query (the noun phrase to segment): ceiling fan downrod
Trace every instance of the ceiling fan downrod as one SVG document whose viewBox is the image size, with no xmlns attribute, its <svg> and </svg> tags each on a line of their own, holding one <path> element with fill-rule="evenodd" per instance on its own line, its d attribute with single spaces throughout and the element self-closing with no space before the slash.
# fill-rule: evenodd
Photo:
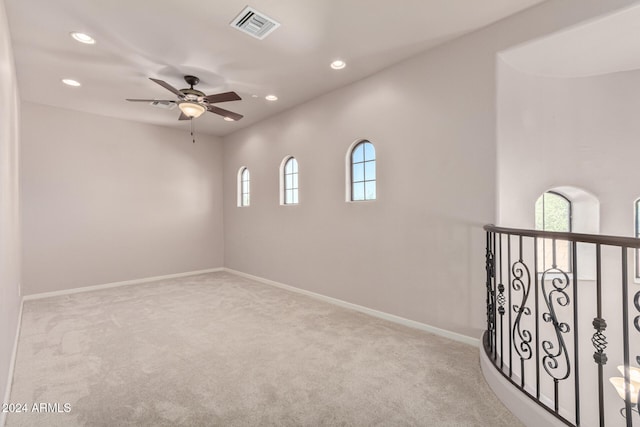
<svg viewBox="0 0 640 427">
<path fill-rule="evenodd" d="M 184 79 L 188 85 L 189 83 L 191 89 L 193 90 L 194 86 L 198 84 L 200 81 L 200 79 L 198 77 L 190 75 L 186 75 L 185 74 Z"/>
</svg>

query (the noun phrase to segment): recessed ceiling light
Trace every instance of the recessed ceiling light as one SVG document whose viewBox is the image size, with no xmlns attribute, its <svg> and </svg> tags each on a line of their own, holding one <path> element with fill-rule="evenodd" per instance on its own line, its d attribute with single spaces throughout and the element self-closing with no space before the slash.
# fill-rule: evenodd
<svg viewBox="0 0 640 427">
<path fill-rule="evenodd" d="M 224 120 L 227 121 L 231 122 L 235 121 L 233 118 L 229 117 L 224 117 Z"/>
<path fill-rule="evenodd" d="M 278 97 L 275 95 L 270 94 L 270 95 L 265 96 L 265 99 L 269 101 L 274 101 L 278 100 Z"/>
<path fill-rule="evenodd" d="M 339 60 L 334 60 L 331 64 L 331 68 L 337 70 L 338 70 L 342 69 L 346 67 L 346 63 L 342 60 L 337 59 Z"/>
<path fill-rule="evenodd" d="M 252 98 L 258 98 L 258 95 L 254 94 L 253 93 Z"/>
<path fill-rule="evenodd" d="M 78 32 L 73 32 L 71 33 L 70 33 L 72 38 L 79 42 L 86 44 L 95 44 L 95 39 L 94 39 L 90 36 L 84 33 Z"/>
<path fill-rule="evenodd" d="M 80 84 L 78 81 L 71 79 L 62 79 L 62 82 L 67 85 L 70 86 L 76 87 L 81 86 L 81 82 Z"/>
</svg>

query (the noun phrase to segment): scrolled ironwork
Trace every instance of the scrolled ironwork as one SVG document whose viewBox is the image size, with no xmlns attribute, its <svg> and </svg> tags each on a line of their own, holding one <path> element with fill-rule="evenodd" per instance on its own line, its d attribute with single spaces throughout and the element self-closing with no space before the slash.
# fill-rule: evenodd
<svg viewBox="0 0 640 427">
<path fill-rule="evenodd" d="M 488 279 L 496 277 L 495 276 L 495 264 L 494 255 L 489 246 L 490 245 L 487 245 L 485 258 L 486 256 L 486 262 L 485 269 L 486 267 L 487 277 Z"/>
<path fill-rule="evenodd" d="M 640 290 L 634 294 L 634 306 L 637 311 L 640 312 Z M 633 323 L 636 330 L 640 333 L 640 314 L 635 317 Z M 636 399 L 636 407 L 631 409 L 634 411 L 640 413 L 640 389 L 638 395 Z M 636 358 L 636 363 L 640 364 L 640 354 Z"/>
<path fill-rule="evenodd" d="M 624 418 L 626 418 L 626 411 L 625 407 L 621 407 L 619 411 L 620 415 Z M 638 406 L 636 403 L 636 407 L 630 409 L 634 412 L 638 413 L 639 411 L 637 407 Z M 639 394 L 639 399 L 640 397 L 640 392 Z M 640 402 L 640 398 L 638 401 Z"/>
<path fill-rule="evenodd" d="M 492 283 L 495 276 L 495 264 L 494 255 L 491 249 L 490 240 L 488 240 L 486 250 L 486 276 L 487 306 L 487 323 L 489 331 L 495 331 L 495 314 L 494 310 L 495 306 L 495 300 L 494 291 Z"/>
<path fill-rule="evenodd" d="M 527 360 L 531 358 L 533 353 L 531 347 L 532 335 L 530 331 L 522 328 L 522 315 L 530 316 L 532 310 L 526 305 L 530 290 L 531 284 L 531 278 L 530 271 L 526 264 L 521 259 L 512 264 L 512 273 L 513 277 L 511 285 L 513 290 L 522 293 L 520 304 L 512 304 L 512 309 L 517 315 L 515 320 L 512 334 L 513 344 L 518 354 L 523 360 Z"/>
<path fill-rule="evenodd" d="M 640 291 L 637 291 L 634 297 L 634 305 L 637 311 L 640 312 Z M 640 314 L 634 318 L 634 325 L 637 331 L 640 332 Z"/>
<path fill-rule="evenodd" d="M 484 351 L 497 371 L 514 387 L 568 426 L 580 427 L 583 416 L 581 390 L 588 387 L 588 404 L 596 414 L 588 420 L 603 427 L 611 413 L 609 404 L 605 405 L 605 395 L 613 393 L 607 387 L 604 365 L 608 362 L 607 322 L 602 309 L 603 283 L 615 282 L 615 276 L 610 277 L 609 269 L 602 269 L 601 247 L 619 247 L 623 253 L 619 266 L 622 273 L 623 294 L 622 308 L 632 310 L 623 313 L 623 346 L 624 364 L 635 361 L 640 367 L 640 355 L 628 346 L 628 340 L 635 345 L 640 329 L 640 288 L 635 288 L 630 294 L 624 285 L 629 283 L 624 274 L 628 270 L 624 255 L 632 248 L 640 248 L 640 238 L 634 238 L 533 230 L 511 229 L 487 225 L 487 252 L 486 256 L 488 329 L 483 336 Z M 558 271 L 553 274 L 546 274 L 541 283 L 542 272 L 533 269 L 538 265 L 536 239 L 568 240 L 572 244 L 571 273 Z M 578 262 L 577 244 L 585 244 L 595 248 L 595 313 L 580 308 L 582 316 L 578 316 L 578 265 L 587 265 L 582 259 Z M 583 316 L 593 315 L 592 343 L 594 364 L 583 365 L 581 356 L 590 353 L 587 343 L 577 339 L 578 328 L 584 335 Z M 587 387 L 579 383 L 578 371 L 591 375 L 592 370 L 597 372 L 597 385 L 590 382 Z M 509 318 L 505 325 L 506 352 L 502 352 L 502 314 L 507 314 Z M 505 254 L 497 247 L 505 236 L 507 242 Z M 533 259 L 530 270 L 522 259 L 526 254 L 528 263 L 532 253 Z M 615 360 L 620 356 L 617 344 L 612 347 Z M 591 298 L 590 292 L 583 292 L 580 301 Z M 518 248 L 513 251 L 511 242 L 517 238 Z M 636 417 L 638 406 L 634 404 L 631 409 Z M 622 412 L 629 417 L 628 403 Z M 503 282 L 501 273 L 507 273 L 508 278 Z M 529 242 L 533 242 L 533 253 L 529 250 Z M 608 320 L 617 322 L 619 318 L 615 316 Z M 613 328 L 618 331 L 618 323 Z M 567 363 L 567 353 L 571 353 Z"/>
<path fill-rule="evenodd" d="M 607 347 L 608 341 L 607 343 L 606 338 L 602 332 L 606 329 L 607 325 L 605 320 L 601 318 L 594 318 L 592 323 L 596 331 L 593 336 L 591 340 L 596 350 L 593 355 L 595 362 L 600 365 L 604 365 L 608 360 L 607 356 L 604 352 Z"/>
<path fill-rule="evenodd" d="M 606 337 L 599 331 L 593 335 L 593 336 L 591 340 L 597 352 L 601 353 L 606 349 L 608 342 L 606 341 Z"/>
<path fill-rule="evenodd" d="M 570 298 L 566 291 L 570 281 L 567 273 L 555 267 L 546 270 L 542 275 L 541 280 L 541 286 L 543 295 L 548 311 L 542 314 L 542 319 L 546 322 L 552 324 L 556 338 L 556 343 L 549 340 L 543 340 L 541 344 L 545 355 L 543 358 L 543 366 L 546 372 L 553 378 L 557 380 L 565 380 L 570 374 L 571 369 L 569 356 L 564 339 L 563 334 L 570 332 L 570 327 L 568 323 L 559 321 L 556 309 L 556 304 L 563 307 L 568 306 L 570 302 Z M 560 364 L 558 360 L 561 356 L 564 360 L 564 369 L 560 368 Z M 550 274 L 552 276 L 551 280 L 547 280 Z"/>
</svg>

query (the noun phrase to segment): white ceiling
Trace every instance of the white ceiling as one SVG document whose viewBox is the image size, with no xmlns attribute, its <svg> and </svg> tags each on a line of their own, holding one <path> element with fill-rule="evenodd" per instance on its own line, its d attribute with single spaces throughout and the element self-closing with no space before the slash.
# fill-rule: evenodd
<svg viewBox="0 0 640 427">
<path fill-rule="evenodd" d="M 174 99 L 171 93 L 148 79 L 153 76 L 179 88 L 187 87 L 181 76 L 192 73 L 202 79 L 197 88 L 208 94 L 234 90 L 244 99 L 217 105 L 244 115 L 239 122 L 225 122 L 218 115 L 208 114 L 194 121 L 196 132 L 225 135 L 308 100 L 362 78 L 424 50 L 539 3 L 544 0 L 407 0 L 393 2 L 386 0 L 40 0 L 5 0 L 13 44 L 20 93 L 23 100 L 143 122 L 189 129 L 189 122 L 177 122 L 178 110 L 167 111 L 142 103 L 128 103 L 124 98 Z M 234 29 L 228 24 L 247 4 L 280 22 L 282 26 L 261 42 Z M 98 42 L 92 46 L 79 44 L 68 35 L 72 30 L 91 34 Z M 330 70 L 329 63 L 338 57 L 347 61 L 347 67 L 341 71 Z M 61 84 L 61 78 L 74 78 L 83 84 L 78 89 Z M 271 92 L 280 99 L 269 103 L 263 97 Z"/>
<path fill-rule="evenodd" d="M 568 78 L 593 76 L 617 72 L 640 69 L 640 4 L 631 7 L 546 37 L 525 44 L 501 53 L 501 57 L 510 65 L 523 72 L 546 77 Z"/>
</svg>

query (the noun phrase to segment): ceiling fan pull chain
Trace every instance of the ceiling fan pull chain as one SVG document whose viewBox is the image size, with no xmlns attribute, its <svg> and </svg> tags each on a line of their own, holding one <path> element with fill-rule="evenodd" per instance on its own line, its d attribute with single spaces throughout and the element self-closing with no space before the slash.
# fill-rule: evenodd
<svg viewBox="0 0 640 427">
<path fill-rule="evenodd" d="M 194 128 L 193 122 L 193 118 L 192 116 L 190 120 L 191 124 L 191 130 L 192 142 L 195 143 L 195 139 L 193 130 Z"/>
</svg>

